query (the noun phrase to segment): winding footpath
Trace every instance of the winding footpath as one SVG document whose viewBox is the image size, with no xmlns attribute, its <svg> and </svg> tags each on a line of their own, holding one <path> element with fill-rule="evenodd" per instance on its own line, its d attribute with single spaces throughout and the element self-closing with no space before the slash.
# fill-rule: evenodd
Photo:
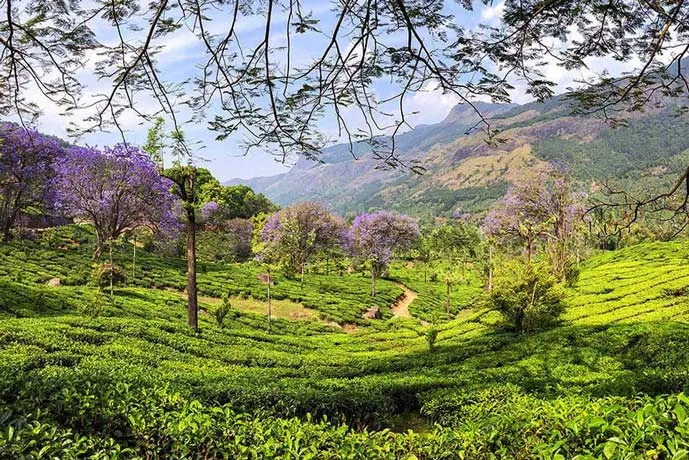
<svg viewBox="0 0 689 460">
<path fill-rule="evenodd" d="M 394 317 L 401 318 L 411 318 L 412 316 L 408 308 L 411 303 L 417 298 L 417 293 L 413 291 L 403 284 L 399 283 L 394 283 L 405 292 L 403 294 L 391 308 Z"/>
</svg>

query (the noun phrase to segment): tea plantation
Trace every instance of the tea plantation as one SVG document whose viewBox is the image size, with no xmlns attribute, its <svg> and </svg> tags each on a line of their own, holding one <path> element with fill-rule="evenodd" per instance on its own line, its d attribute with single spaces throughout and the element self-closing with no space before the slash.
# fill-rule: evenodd
<svg viewBox="0 0 689 460">
<path fill-rule="evenodd" d="M 424 282 L 412 265 L 396 264 L 374 298 L 368 297 L 369 279 L 359 274 L 307 274 L 304 287 L 278 274 L 272 292 L 287 305 L 315 313 L 300 319 L 275 318 L 270 332 L 260 310 L 242 307 L 242 302 L 264 303 L 266 286 L 259 281 L 261 265 L 203 264 L 199 269 L 202 312 L 200 333 L 194 333 L 186 326 L 184 261 L 139 251 L 137 275 L 115 289 L 113 298 L 91 286 L 90 232 L 74 226 L 66 233 L 45 236 L 36 242 L 0 244 L 0 458 L 288 459 L 637 458 L 668 459 L 689 458 L 689 365 L 689 250 L 682 242 L 646 244 L 595 256 L 583 263 L 579 280 L 567 295 L 568 308 L 559 325 L 539 333 L 517 334 L 501 330 L 497 313 L 480 309 L 475 299 L 481 290 L 475 277 L 452 293 L 452 320 L 445 320 L 443 281 Z M 409 307 L 413 318 L 393 318 L 390 308 L 403 291 L 395 282 L 401 282 L 419 294 Z M 221 327 L 211 315 L 219 297 L 228 293 L 234 305 Z M 130 247 L 116 247 L 116 261 L 131 269 Z M 373 305 L 384 312 L 381 320 L 363 320 L 361 314 Z M 429 351 L 426 335 L 430 327 L 439 331 L 434 352 Z M 62 280 L 59 287 L 45 286 L 55 276 Z"/>
</svg>

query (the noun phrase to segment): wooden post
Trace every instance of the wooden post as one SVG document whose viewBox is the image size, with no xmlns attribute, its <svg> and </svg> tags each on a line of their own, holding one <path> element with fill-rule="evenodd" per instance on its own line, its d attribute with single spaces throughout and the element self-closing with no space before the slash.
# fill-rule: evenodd
<svg viewBox="0 0 689 460">
<path fill-rule="evenodd" d="M 493 245 L 489 240 L 488 249 L 488 283 L 487 290 L 488 288 L 488 293 L 492 293 L 493 287 Z"/>
<path fill-rule="evenodd" d="M 451 291 L 450 284 L 451 286 L 449 275 L 446 278 L 446 312 L 447 318 L 449 321 L 450 317 L 450 289 Z"/>
</svg>

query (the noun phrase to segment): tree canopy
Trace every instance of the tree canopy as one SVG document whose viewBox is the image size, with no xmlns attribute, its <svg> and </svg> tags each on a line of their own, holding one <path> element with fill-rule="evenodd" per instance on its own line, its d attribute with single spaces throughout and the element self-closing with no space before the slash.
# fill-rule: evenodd
<svg viewBox="0 0 689 460">
<path fill-rule="evenodd" d="M 0 125 L 0 230 L 3 241 L 9 239 L 13 228 L 20 217 L 33 214 L 48 214 L 54 211 L 55 203 L 57 198 L 53 185 L 56 176 L 54 164 L 55 160 L 64 153 L 65 148 L 59 140 L 41 134 L 34 130 L 25 130 L 18 126 L 9 123 Z"/>
<path fill-rule="evenodd" d="M 62 212 L 69 216 L 84 219 L 93 224 L 97 237 L 97 244 L 93 258 L 99 258 L 105 244 L 119 237 L 124 231 L 143 226 L 177 227 L 177 220 L 172 212 L 173 198 L 170 192 L 171 182 L 161 177 L 151 159 L 138 149 L 120 144 L 102 151 L 87 147 L 74 147 L 57 161 L 57 174 L 54 185 L 59 197 L 59 206 Z"/>
<path fill-rule="evenodd" d="M 318 119 L 325 116 L 337 120 L 341 136 L 352 142 L 365 138 L 385 165 L 395 166 L 405 162 L 395 155 L 395 135 L 408 124 L 408 101 L 413 93 L 436 89 L 470 104 L 479 99 L 508 102 L 516 86 L 540 101 L 553 96 L 556 76 L 543 71 L 546 61 L 568 70 L 586 70 L 591 60 L 601 58 L 637 64 L 635 70 L 620 77 L 592 72 L 573 95 L 577 110 L 598 113 L 609 120 L 657 101 L 657 95 L 686 96 L 689 86 L 681 61 L 689 49 L 689 5 L 685 1 L 601 0 L 505 0 L 497 10 L 500 20 L 480 26 L 462 20 L 475 6 L 497 8 L 493 1 L 410 0 L 343 2 L 307 5 L 300 0 L 244 0 L 118 1 L 110 0 L 55 2 L 32 0 L 5 0 L 0 25 L 0 81 L 5 90 L 0 95 L 0 114 L 15 114 L 26 124 L 38 114 L 42 101 L 48 98 L 73 117 L 78 132 L 120 127 L 124 114 L 151 120 L 161 115 L 170 120 L 178 134 L 185 121 L 209 120 L 208 126 L 221 139 L 241 131 L 247 147 L 267 149 L 284 159 L 289 152 L 314 157 L 327 140 L 319 130 Z M 160 63 L 163 50 L 176 40 L 200 44 L 198 68 L 189 67 L 191 74 L 166 71 Z M 478 112 L 478 126 L 493 134 L 491 122 Z M 307 58 L 294 52 L 307 43 L 314 49 Z M 246 34 L 245 23 L 256 23 L 259 33 Z M 383 94 L 376 93 L 377 85 L 384 81 L 392 86 Z M 380 133 L 392 134 L 392 142 L 380 142 Z"/>
<path fill-rule="evenodd" d="M 357 216 L 352 223 L 347 236 L 347 247 L 351 256 L 360 261 L 370 263 L 372 287 L 371 292 L 372 296 L 376 296 L 376 279 L 381 276 L 394 256 L 395 252 L 409 249 L 418 241 L 421 236 L 417 221 L 408 216 L 397 214 L 386 211 L 377 211 L 373 213 L 364 213 Z"/>
</svg>

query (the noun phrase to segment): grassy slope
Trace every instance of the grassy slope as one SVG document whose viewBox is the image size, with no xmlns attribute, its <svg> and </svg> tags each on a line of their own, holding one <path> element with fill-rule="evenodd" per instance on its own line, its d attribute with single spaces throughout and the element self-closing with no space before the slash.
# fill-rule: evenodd
<svg viewBox="0 0 689 460">
<path fill-rule="evenodd" d="M 43 287 L 42 281 L 57 274 L 79 278 L 86 260 L 77 250 L 22 249 L 4 245 L 0 279 L 0 355 L 0 399 L 12 412 L 0 422 L 23 427 L 21 414 L 43 414 L 30 416 L 58 430 L 58 436 L 87 436 L 90 442 L 134 448 L 138 454 L 159 448 L 147 444 L 153 426 L 167 418 L 160 416 L 145 423 L 122 414 L 138 413 L 127 395 L 166 385 L 163 395 L 145 393 L 155 407 L 145 410 L 153 414 L 162 407 L 199 411 L 215 420 L 214 406 L 228 403 L 227 409 L 264 413 L 250 429 L 230 415 L 233 430 L 254 430 L 245 445 L 257 447 L 256 434 L 289 423 L 298 427 L 280 431 L 281 446 L 299 430 L 308 430 L 312 445 L 336 458 L 402 458 L 409 453 L 436 459 L 441 451 L 483 458 L 489 454 L 527 458 L 588 452 L 595 456 L 608 452 L 646 452 L 658 443 L 665 451 L 683 444 L 685 421 L 672 411 L 685 403 L 642 399 L 685 390 L 688 382 L 689 308 L 685 291 L 689 286 L 689 272 L 682 243 L 644 245 L 596 257 L 584 263 L 581 279 L 568 298 L 570 307 L 559 327 L 537 334 L 520 336 L 495 330 L 496 314 L 480 310 L 439 325 L 438 351 L 429 354 L 418 320 L 378 321 L 350 335 L 315 322 L 276 320 L 273 333 L 266 333 L 264 317 L 248 312 L 232 314 L 221 329 L 203 314 L 201 335 L 192 334 L 185 326 L 183 302 L 177 293 L 141 287 L 119 288 L 104 317 L 93 319 L 77 314 L 74 309 L 93 300 L 93 290 L 85 286 Z M 384 427 L 395 414 L 420 411 L 443 425 L 424 437 L 376 433 L 359 438 L 330 427 L 272 419 L 310 414 L 345 420 L 352 426 Z M 151 272 L 139 282 L 177 288 L 183 276 L 180 263 L 141 256 Z M 226 268 L 209 264 L 201 277 L 202 290 L 239 288 L 252 293 L 253 272 L 241 278 L 250 288 L 229 284 Z M 305 299 L 347 299 L 336 277 L 322 277 L 319 284 L 307 284 Z M 333 316 L 356 317 L 349 302 L 331 303 Z M 8 440 L 6 429 L 0 447 L 25 454 L 26 442 Z M 644 414 L 640 423 L 634 420 L 639 409 L 665 404 L 675 408 Z M 268 450 L 256 456 L 302 458 L 302 454 Z M 343 449 L 351 443 L 367 454 L 346 456 Z M 277 284 L 289 298 L 294 288 L 286 279 Z M 668 430 L 657 417 L 671 413 Z M 199 399 L 203 405 L 189 408 L 186 398 Z M 167 392 L 180 392 L 182 399 L 172 403 Z M 397 288 L 390 283 L 390 295 L 382 301 L 392 302 Z M 629 444 L 609 447 L 613 436 Z M 429 302 L 422 291 L 417 301 Z M 239 279 L 237 267 L 229 279 Z"/>
</svg>

